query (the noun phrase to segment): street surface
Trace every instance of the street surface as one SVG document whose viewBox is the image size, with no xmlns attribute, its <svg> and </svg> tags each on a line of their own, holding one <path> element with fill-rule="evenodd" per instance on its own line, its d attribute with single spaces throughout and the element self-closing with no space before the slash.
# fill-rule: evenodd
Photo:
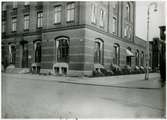
<svg viewBox="0 0 167 120">
<path fill-rule="evenodd" d="M 82 77 L 65 77 L 36 75 L 26 74 L 6 74 L 2 73 L 2 113 L 3 117 L 8 118 L 160 118 L 164 117 L 165 101 L 165 88 L 161 88 L 159 80 L 159 74 L 155 73 L 150 75 L 150 80 L 144 80 L 144 74 L 134 75 L 130 75 L 106 77 L 90 78 Z"/>
</svg>

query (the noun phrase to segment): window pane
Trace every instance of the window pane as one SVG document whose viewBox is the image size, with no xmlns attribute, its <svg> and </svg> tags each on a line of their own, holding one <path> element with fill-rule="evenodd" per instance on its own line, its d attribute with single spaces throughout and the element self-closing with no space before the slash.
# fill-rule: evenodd
<svg viewBox="0 0 167 120">
<path fill-rule="evenodd" d="M 3 2 L 2 5 L 2 11 L 6 11 L 6 3 Z"/>
<path fill-rule="evenodd" d="M 60 23 L 61 21 L 61 6 L 57 6 L 56 8 L 55 6 L 55 23 Z"/>
<path fill-rule="evenodd" d="M 6 22 L 4 21 L 2 21 L 2 31 L 4 34 L 5 30 Z"/>
<path fill-rule="evenodd" d="M 12 31 L 16 31 L 16 25 L 17 19 L 16 18 L 12 18 Z"/>
<path fill-rule="evenodd" d="M 13 2 L 13 8 L 17 8 L 17 2 Z"/>
<path fill-rule="evenodd" d="M 25 15 L 27 16 L 24 16 L 24 30 L 30 29 L 29 28 L 29 15 Z"/>
<path fill-rule="evenodd" d="M 74 3 L 70 3 L 68 4 L 67 5 L 67 21 L 74 21 L 74 15 L 75 9 L 74 11 L 75 7 Z"/>
</svg>

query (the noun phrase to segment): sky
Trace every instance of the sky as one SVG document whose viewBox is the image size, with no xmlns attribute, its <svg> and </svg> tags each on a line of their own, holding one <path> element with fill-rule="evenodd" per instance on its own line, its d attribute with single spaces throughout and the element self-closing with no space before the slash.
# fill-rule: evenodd
<svg viewBox="0 0 167 120">
<path fill-rule="evenodd" d="M 154 12 L 154 7 L 153 5 L 150 9 L 150 30 L 149 35 L 150 41 L 155 37 L 159 37 L 160 33 L 159 25 L 160 26 L 164 25 L 166 24 L 165 17 L 166 17 L 165 10 L 166 10 L 165 7 L 165 1 L 157 1 L 159 0 L 155 1 L 157 2 L 158 8 L 157 7 L 158 11 L 156 12 Z M 136 36 L 137 36 L 145 40 L 147 40 L 147 13 L 148 5 L 152 2 L 150 1 L 136 1 Z"/>
</svg>

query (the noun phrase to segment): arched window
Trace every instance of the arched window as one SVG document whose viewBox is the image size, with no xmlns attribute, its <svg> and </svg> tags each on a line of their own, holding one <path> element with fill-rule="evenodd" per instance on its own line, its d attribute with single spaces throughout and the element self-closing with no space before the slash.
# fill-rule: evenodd
<svg viewBox="0 0 167 120">
<path fill-rule="evenodd" d="M 128 3 L 127 2 L 125 7 L 126 13 L 126 18 L 129 22 L 130 20 L 130 4 Z"/>
<path fill-rule="evenodd" d="M 126 64 L 130 66 L 131 66 L 131 56 L 126 56 Z M 130 51 L 131 51 L 131 48 L 130 47 L 126 48 Z"/>
<path fill-rule="evenodd" d="M 56 41 L 56 54 L 57 56 L 56 55 L 57 61 L 58 62 L 68 62 L 69 60 L 69 39 L 66 37 L 59 37 L 61 38 L 57 38 Z"/>
<path fill-rule="evenodd" d="M 114 46 L 114 62 L 113 60 L 114 64 L 119 65 L 120 63 L 120 48 L 119 44 L 115 43 Z"/>
<path fill-rule="evenodd" d="M 34 42 L 34 47 L 35 57 L 35 61 L 36 63 L 40 63 L 41 61 L 41 42 L 42 41 L 38 40 Z"/>
<path fill-rule="evenodd" d="M 141 57 L 141 66 L 144 66 L 144 52 L 142 50 Z"/>
<path fill-rule="evenodd" d="M 136 50 L 136 56 L 135 54 L 136 57 L 136 61 L 135 59 L 136 65 L 137 66 L 139 66 L 139 50 Z"/>
<path fill-rule="evenodd" d="M 96 39 L 95 42 L 95 47 L 94 51 L 95 49 L 94 54 L 94 63 L 104 64 L 103 63 L 103 41 L 100 39 Z"/>
<path fill-rule="evenodd" d="M 15 64 L 16 60 L 16 48 L 15 44 L 11 44 L 13 43 L 9 44 L 9 63 L 11 64 Z"/>
<path fill-rule="evenodd" d="M 28 42 L 24 40 L 20 41 L 21 46 L 21 50 L 22 54 L 21 55 L 22 57 L 21 58 L 22 64 L 22 68 L 27 68 L 28 66 Z"/>
</svg>

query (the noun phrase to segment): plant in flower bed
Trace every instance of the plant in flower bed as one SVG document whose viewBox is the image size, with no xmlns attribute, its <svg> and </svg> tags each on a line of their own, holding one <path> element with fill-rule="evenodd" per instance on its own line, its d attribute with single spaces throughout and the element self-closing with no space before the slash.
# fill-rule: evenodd
<svg viewBox="0 0 167 120">
<path fill-rule="evenodd" d="M 128 74 L 132 73 L 132 68 L 128 65 L 126 65 L 122 70 L 123 75 L 124 74 Z"/>
<path fill-rule="evenodd" d="M 131 73 L 133 74 L 137 74 L 141 73 L 140 68 L 137 66 L 135 66 L 132 71 Z"/>
<path fill-rule="evenodd" d="M 145 68 L 142 66 L 138 67 L 140 68 L 141 73 L 145 73 Z"/>
<path fill-rule="evenodd" d="M 107 71 L 106 69 L 102 68 L 100 68 L 100 70 L 105 76 L 109 76 L 113 75 L 113 72 L 111 71 Z"/>
<path fill-rule="evenodd" d="M 110 66 L 111 70 L 112 72 L 113 70 L 113 75 L 121 75 L 122 73 L 120 66 L 119 66 L 115 64 L 111 64 L 111 68 Z"/>
<path fill-rule="evenodd" d="M 95 68 L 97 69 L 93 70 L 93 76 L 95 77 L 104 76 L 104 74 L 100 71 L 98 70 L 100 69 Z"/>
</svg>

